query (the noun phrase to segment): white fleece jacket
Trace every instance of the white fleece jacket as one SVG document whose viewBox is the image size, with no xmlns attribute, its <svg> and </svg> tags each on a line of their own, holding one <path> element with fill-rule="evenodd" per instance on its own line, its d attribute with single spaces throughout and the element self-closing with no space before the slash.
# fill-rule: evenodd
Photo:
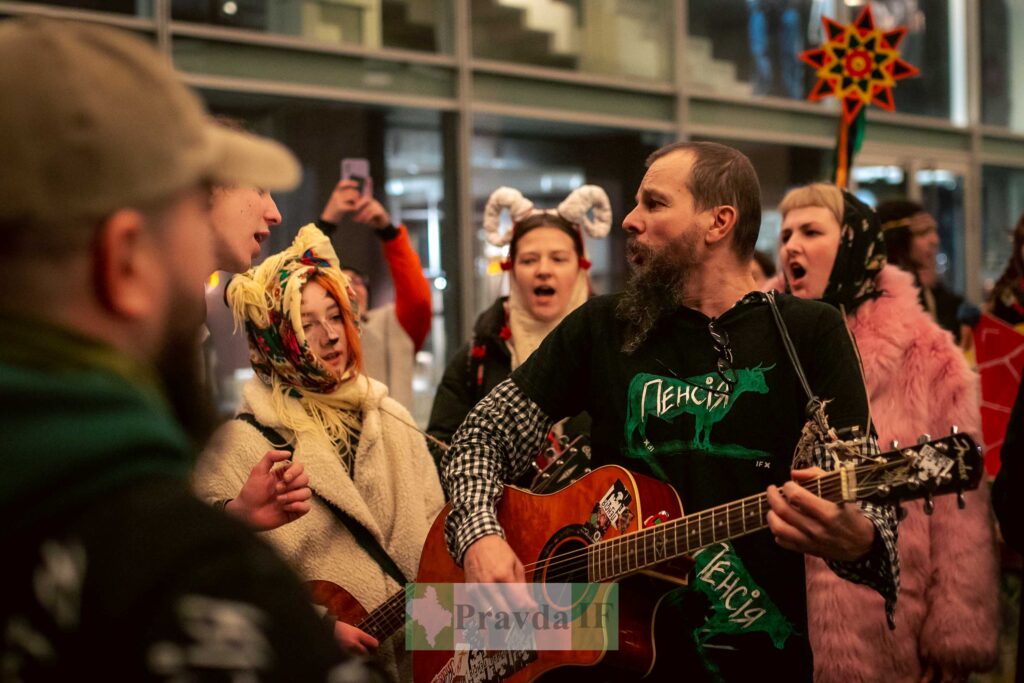
<svg viewBox="0 0 1024 683">
<path fill-rule="evenodd" d="M 330 441 L 322 434 L 310 432 L 296 435 L 282 425 L 272 406 L 270 389 L 255 377 L 245 385 L 239 412 L 251 412 L 260 423 L 277 431 L 295 446 L 293 461 L 303 464 L 314 494 L 311 511 L 299 519 L 262 535 L 280 551 L 304 580 L 330 580 L 350 592 L 370 612 L 400 588 L 358 544 L 325 501 L 347 512 L 374 535 L 410 580 L 415 580 L 423 542 L 444 501 L 434 464 L 422 435 L 402 422 L 416 424 L 405 408 L 386 395 L 378 404 L 368 404 L 364 411 L 362 429 L 355 457 L 354 478 L 350 478 Z M 210 502 L 236 497 L 252 468 L 272 446 L 254 426 L 240 420 L 230 420 L 217 431 L 209 447 L 201 456 L 194 473 L 194 488 L 200 497 Z M 387 661 L 403 650 L 400 638 L 392 638 L 379 654 Z M 398 654 L 398 669 L 407 671 L 408 658 Z"/>
</svg>

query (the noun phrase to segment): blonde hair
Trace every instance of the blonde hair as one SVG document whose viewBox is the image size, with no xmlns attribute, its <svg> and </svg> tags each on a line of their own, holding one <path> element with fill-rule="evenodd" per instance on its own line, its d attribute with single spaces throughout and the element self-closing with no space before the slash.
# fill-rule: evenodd
<svg viewBox="0 0 1024 683">
<path fill-rule="evenodd" d="M 822 182 L 817 182 L 790 190 L 783 198 L 778 207 L 779 212 L 783 217 L 793 210 L 810 207 L 819 207 L 829 210 L 841 227 L 843 222 L 843 209 L 844 203 L 841 190 L 834 184 Z"/>
</svg>

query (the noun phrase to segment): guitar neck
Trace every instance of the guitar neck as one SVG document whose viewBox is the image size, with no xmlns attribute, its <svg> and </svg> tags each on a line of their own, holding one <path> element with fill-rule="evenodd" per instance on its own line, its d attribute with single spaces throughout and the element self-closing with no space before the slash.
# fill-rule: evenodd
<svg viewBox="0 0 1024 683">
<path fill-rule="evenodd" d="M 404 588 L 392 595 L 356 625 L 360 629 L 382 642 L 398 631 L 405 624 L 406 614 L 406 592 Z"/>
<path fill-rule="evenodd" d="M 691 555 L 702 548 L 759 531 L 767 525 L 766 516 L 770 509 L 766 492 L 718 506 L 592 545 L 588 549 L 588 567 L 590 580 L 597 582 L 614 580 L 626 575 L 679 557 Z M 855 489 L 855 478 L 850 471 L 837 471 L 803 484 L 805 488 L 822 498 L 836 503 L 850 499 L 849 491 Z M 870 470 L 880 466 L 869 466 L 864 468 L 859 467 L 854 471 Z"/>
</svg>

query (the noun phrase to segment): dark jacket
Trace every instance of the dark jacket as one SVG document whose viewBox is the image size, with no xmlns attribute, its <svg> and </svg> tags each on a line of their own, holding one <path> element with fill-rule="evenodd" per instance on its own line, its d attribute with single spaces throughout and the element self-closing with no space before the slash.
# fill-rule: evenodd
<svg viewBox="0 0 1024 683">
<path fill-rule="evenodd" d="M 942 282 L 936 284 L 930 291 L 935 303 L 934 316 L 940 327 L 952 333 L 956 342 L 960 342 L 960 310 L 965 301 L 963 297 L 948 289 Z M 928 310 L 923 287 L 921 293 L 921 304 Z M 917 286 L 921 287 L 919 281 Z"/>
<path fill-rule="evenodd" d="M 244 678 L 251 681 L 341 680 L 345 673 L 364 681 L 372 674 L 358 661 L 347 659 L 335 642 L 329 626 L 316 615 L 300 582 L 275 553 L 240 523 L 198 501 L 188 490 L 189 445 L 147 371 L 100 343 L 48 325 L 0 318 L 0 428 L 6 446 L 0 470 L 0 540 L 5 550 L 5 580 L 0 588 L 0 628 L 7 636 L 0 647 L 5 680 L 219 681 Z"/>
<path fill-rule="evenodd" d="M 501 334 L 506 325 L 504 305 L 508 297 L 499 297 L 476 321 L 472 340 L 458 349 L 449 362 L 435 396 L 427 429 L 428 434 L 449 445 L 452 437 L 473 406 L 511 373 L 511 354 Z M 442 451 L 431 443 L 431 450 L 440 471 Z"/>
<path fill-rule="evenodd" d="M 472 340 L 457 351 L 449 362 L 435 396 L 427 429 L 430 435 L 448 444 L 472 408 L 496 386 L 511 375 L 511 354 L 505 340 L 509 334 L 506 325 L 505 303 L 508 297 L 499 297 L 476 321 Z M 570 436 L 590 433 L 590 417 L 584 414 L 569 421 L 564 432 Z M 430 444 L 443 484 L 444 478 L 441 469 L 442 450 Z M 519 484 L 528 485 L 532 472 L 528 472 Z"/>
</svg>

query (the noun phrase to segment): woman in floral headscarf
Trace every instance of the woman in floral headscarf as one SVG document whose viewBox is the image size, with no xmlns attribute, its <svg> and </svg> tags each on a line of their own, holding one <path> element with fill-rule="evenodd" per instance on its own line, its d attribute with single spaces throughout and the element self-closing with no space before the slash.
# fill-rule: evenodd
<svg viewBox="0 0 1024 683">
<path fill-rule="evenodd" d="M 342 519 L 345 514 L 371 534 L 409 580 L 414 580 L 424 539 L 444 500 L 432 459 L 407 410 L 387 395 L 387 387 L 361 373 L 361 350 L 352 295 L 329 240 L 314 226 L 303 227 L 292 246 L 230 282 L 226 296 L 237 323 L 246 330 L 255 377 L 243 387 L 239 418 L 226 422 L 201 458 L 193 478 L 200 497 L 219 502 L 237 496 L 255 466 L 280 437 L 293 452 L 292 461 L 302 465 L 313 495 L 309 512 L 265 534 L 304 579 L 333 581 L 351 594 L 370 612 L 401 589 L 395 579 L 367 552 Z M 399 654 L 402 646 L 395 637 L 381 645 L 380 656 L 405 674 L 408 658 Z"/>
<path fill-rule="evenodd" d="M 875 213 L 852 195 L 828 184 L 817 183 L 788 192 L 779 207 L 783 220 L 780 241 L 781 275 L 765 287 L 786 290 L 799 297 L 821 299 L 842 310 L 859 349 L 872 418 L 881 444 L 914 442 L 920 434 L 943 435 L 954 425 L 977 436 L 980 426 L 977 381 L 949 334 L 940 328 L 921 307 L 912 275 L 886 263 L 884 238 Z M 818 558 L 807 558 L 808 620 L 816 681 L 887 681 L 958 680 L 994 664 L 998 613 L 996 568 L 988 491 L 986 487 L 966 493 L 967 509 L 958 510 L 955 496 L 938 497 L 933 515 L 926 515 L 920 501 L 903 504 L 908 514 L 899 526 L 900 588 L 895 630 L 887 629 L 881 596 L 870 590 L 839 578 Z"/>
</svg>

